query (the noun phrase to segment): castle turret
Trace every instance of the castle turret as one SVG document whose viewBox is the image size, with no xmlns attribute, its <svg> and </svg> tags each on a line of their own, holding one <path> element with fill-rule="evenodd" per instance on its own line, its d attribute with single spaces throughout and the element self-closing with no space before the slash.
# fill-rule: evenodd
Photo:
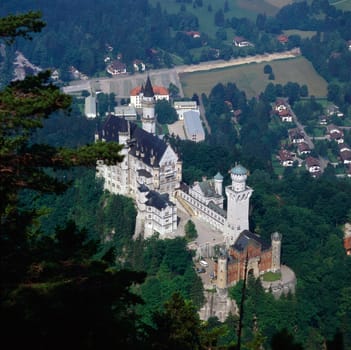
<svg viewBox="0 0 351 350">
<path fill-rule="evenodd" d="M 281 248 L 281 244 L 282 236 L 280 233 L 276 232 L 275 232 L 271 235 L 272 247 L 272 263 L 271 268 L 273 272 L 276 272 L 280 270 L 280 266 Z"/>
<path fill-rule="evenodd" d="M 224 234 L 227 247 L 228 247 L 235 243 L 240 233 L 245 230 L 249 230 L 249 201 L 253 191 L 250 187 L 246 186 L 247 170 L 240 164 L 232 168 L 230 172 L 231 174 L 232 184 L 225 189 L 227 200 L 227 218 L 224 227 Z"/>
<path fill-rule="evenodd" d="M 218 172 L 214 177 L 215 190 L 217 194 L 222 196 L 223 190 L 223 176 Z"/>
<path fill-rule="evenodd" d="M 227 256 L 221 256 L 218 258 L 217 269 L 217 276 L 216 283 L 217 289 L 220 295 L 226 294 L 227 292 L 227 283 L 228 279 L 227 274 L 228 274 L 228 270 L 227 263 L 228 265 Z"/>
<path fill-rule="evenodd" d="M 156 128 L 155 105 L 155 100 L 153 88 L 151 82 L 150 78 L 148 75 L 147 80 L 145 86 L 143 90 L 142 101 L 142 110 L 143 108 L 142 117 L 142 128 L 146 131 L 152 134 L 156 134 Z"/>
</svg>

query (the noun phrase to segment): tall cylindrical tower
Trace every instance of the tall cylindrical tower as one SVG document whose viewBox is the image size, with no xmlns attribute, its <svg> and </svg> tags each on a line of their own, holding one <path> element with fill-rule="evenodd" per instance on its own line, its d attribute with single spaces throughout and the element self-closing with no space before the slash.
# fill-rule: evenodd
<svg viewBox="0 0 351 350">
<path fill-rule="evenodd" d="M 282 236 L 280 233 L 276 232 L 275 232 L 271 235 L 272 247 L 272 263 L 271 268 L 273 272 L 276 272 L 280 270 L 281 244 Z"/>
<path fill-rule="evenodd" d="M 218 172 L 214 177 L 215 190 L 218 195 L 222 195 L 223 193 L 223 176 Z"/>
<path fill-rule="evenodd" d="M 231 186 L 226 186 L 225 190 L 227 198 L 227 218 L 224 227 L 224 234 L 227 247 L 228 247 L 234 244 L 242 231 L 249 230 L 249 202 L 253 191 L 250 187 L 246 186 L 247 172 L 248 172 L 240 163 L 230 170 L 232 182 Z"/>
<path fill-rule="evenodd" d="M 227 288 L 227 257 L 225 256 L 220 256 L 218 260 L 217 269 L 217 282 L 216 284 L 218 289 L 223 290 Z"/>
<path fill-rule="evenodd" d="M 142 98 L 142 128 L 146 131 L 152 134 L 156 134 L 156 128 L 155 105 L 155 98 L 152 85 L 149 77 L 148 75 Z"/>
</svg>

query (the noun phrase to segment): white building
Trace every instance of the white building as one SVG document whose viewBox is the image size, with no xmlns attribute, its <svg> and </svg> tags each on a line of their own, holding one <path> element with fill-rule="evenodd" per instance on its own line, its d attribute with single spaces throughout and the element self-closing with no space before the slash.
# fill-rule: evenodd
<svg viewBox="0 0 351 350">
<path fill-rule="evenodd" d="M 138 109 L 142 108 L 142 101 L 146 86 L 145 85 L 145 89 L 143 85 L 135 88 L 131 90 L 130 95 L 130 104 L 134 106 L 134 107 Z M 170 101 L 169 100 L 169 93 L 168 89 L 165 88 L 160 86 L 152 86 L 155 101 L 164 100 Z"/>
<path fill-rule="evenodd" d="M 140 184 L 145 184 L 152 190 L 173 195 L 174 190 L 179 187 L 182 176 L 182 163 L 177 155 L 170 146 L 156 136 L 151 134 L 140 128 L 134 123 L 119 117 L 110 115 L 104 124 L 96 139 L 106 141 L 113 141 L 124 145 L 122 152 L 124 159 L 122 162 L 112 166 L 106 165 L 100 160 L 97 167 L 98 176 L 105 178 L 104 188 L 112 193 L 126 195 L 134 198 Z"/>
<path fill-rule="evenodd" d="M 208 179 L 204 178 L 202 182 L 195 182 L 191 187 L 183 183 L 179 191 L 177 191 L 177 197 L 184 206 L 184 200 L 186 205 L 192 212 L 192 213 L 208 223 L 213 227 L 221 231 L 223 231 L 226 218 L 226 212 L 223 208 L 223 188 L 222 190 L 223 176 L 218 172 L 213 179 Z"/>
<path fill-rule="evenodd" d="M 215 228 L 223 232 L 226 245 L 228 247 L 234 244 L 242 231 L 249 230 L 249 203 L 253 190 L 246 185 L 247 171 L 242 165 L 237 165 L 229 171 L 231 174 L 232 184 L 225 188 L 227 199 L 227 212 L 223 208 L 223 204 L 222 185 L 223 179 L 222 175 L 218 173 L 212 180 L 205 180 L 200 183 L 196 183 L 191 187 L 184 185 L 177 192 L 177 198 L 181 198 L 181 201 L 185 203 L 192 210 L 194 214 L 198 216 Z"/>
<path fill-rule="evenodd" d="M 106 165 L 101 159 L 97 163 L 97 176 L 104 178 L 104 189 L 112 193 L 128 196 L 136 200 L 138 212 L 137 218 L 136 233 L 149 237 L 155 232 L 159 233 L 161 238 L 174 234 L 177 227 L 176 206 L 168 199 L 173 197 L 175 190 L 179 188 L 182 177 L 182 163 L 172 147 L 155 135 L 155 127 L 156 121 L 154 108 L 155 104 L 151 83 L 148 78 L 144 91 L 142 103 L 143 103 L 142 129 L 128 119 L 113 115 L 109 115 L 102 128 L 95 136 L 96 140 L 113 141 L 123 145 L 121 153 L 124 157 L 123 161 L 114 165 Z"/>
<path fill-rule="evenodd" d="M 138 192 L 136 201 L 138 209 L 136 231 L 136 235 L 142 234 L 146 238 L 150 238 L 156 231 L 159 235 L 159 238 L 172 238 L 177 228 L 177 208 L 175 204 L 169 200 L 169 194 L 160 194 L 159 192 L 151 190 L 145 185 L 141 185 L 138 189 Z M 141 228 L 140 232 L 137 231 Z"/>
<path fill-rule="evenodd" d="M 173 106 L 176 111 L 178 115 L 179 120 L 183 120 L 184 118 L 184 113 L 190 111 L 198 111 L 199 109 L 196 101 L 175 101 L 173 105 Z"/>
</svg>

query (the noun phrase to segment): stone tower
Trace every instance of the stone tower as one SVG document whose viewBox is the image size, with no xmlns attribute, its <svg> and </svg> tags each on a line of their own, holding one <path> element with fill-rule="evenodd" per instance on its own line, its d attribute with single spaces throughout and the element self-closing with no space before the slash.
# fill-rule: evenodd
<svg viewBox="0 0 351 350">
<path fill-rule="evenodd" d="M 240 163 L 230 170 L 231 175 L 232 185 L 226 186 L 225 190 L 227 198 L 227 218 L 224 227 L 224 236 L 227 247 L 233 245 L 236 241 L 240 233 L 244 230 L 249 230 L 249 201 L 253 191 L 250 187 L 246 186 L 247 171 Z"/>
<path fill-rule="evenodd" d="M 142 128 L 146 131 L 154 135 L 155 135 L 156 131 L 156 127 L 155 106 L 155 100 L 153 88 L 150 79 L 149 75 L 147 78 L 146 84 L 143 90 L 142 103 Z"/>
<path fill-rule="evenodd" d="M 223 190 L 222 186 L 223 182 L 223 177 L 219 172 L 214 176 L 215 190 L 218 195 L 222 195 L 223 194 Z"/>
<path fill-rule="evenodd" d="M 223 292 L 226 290 L 227 286 L 227 256 L 220 256 L 218 259 L 217 273 L 217 277 L 216 284 L 219 291 Z"/>
<path fill-rule="evenodd" d="M 280 270 L 280 264 L 281 248 L 281 244 L 282 236 L 280 233 L 276 232 L 275 232 L 271 235 L 272 247 L 272 263 L 271 268 L 273 272 L 276 272 Z"/>
</svg>

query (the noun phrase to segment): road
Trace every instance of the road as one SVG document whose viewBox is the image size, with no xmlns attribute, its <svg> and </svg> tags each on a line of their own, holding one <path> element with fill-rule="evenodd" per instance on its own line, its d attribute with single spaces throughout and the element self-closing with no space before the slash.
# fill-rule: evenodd
<svg viewBox="0 0 351 350">
<path fill-rule="evenodd" d="M 137 73 L 130 75 L 123 75 L 112 77 L 98 78 L 76 81 L 72 81 L 69 86 L 64 87 L 63 91 L 68 94 L 75 93 L 85 90 L 93 92 L 99 90 L 105 93 L 115 93 L 118 98 L 130 98 L 130 90 L 145 83 L 148 74 L 152 78 L 153 84 L 168 87 L 171 82 L 178 87 L 180 96 L 184 96 L 179 76 L 180 74 L 193 72 L 210 70 L 252 63 L 266 62 L 296 57 L 300 55 L 299 48 L 284 52 L 252 56 L 233 59 L 227 61 L 219 60 L 200 63 L 196 65 L 187 65 L 177 66 L 173 68 L 167 68 L 154 70 L 142 73 Z"/>
</svg>

